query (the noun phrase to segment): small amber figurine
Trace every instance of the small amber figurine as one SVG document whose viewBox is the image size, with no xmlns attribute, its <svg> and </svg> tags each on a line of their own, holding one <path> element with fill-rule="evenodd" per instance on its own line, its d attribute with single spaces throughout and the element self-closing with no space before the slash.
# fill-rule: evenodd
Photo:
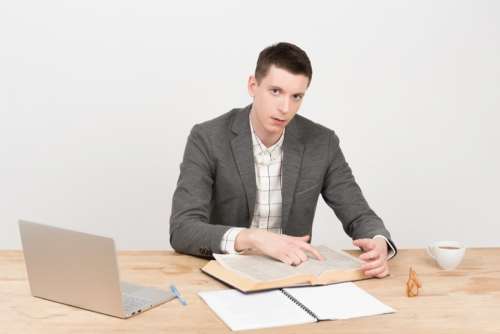
<svg viewBox="0 0 500 334">
<path fill-rule="evenodd" d="M 418 296 L 419 289 L 418 291 L 418 289 L 422 287 L 422 285 L 420 281 L 417 277 L 415 272 L 410 266 L 409 272 L 409 276 L 408 280 L 406 284 L 407 287 L 406 292 L 408 297 L 413 297 Z"/>
</svg>

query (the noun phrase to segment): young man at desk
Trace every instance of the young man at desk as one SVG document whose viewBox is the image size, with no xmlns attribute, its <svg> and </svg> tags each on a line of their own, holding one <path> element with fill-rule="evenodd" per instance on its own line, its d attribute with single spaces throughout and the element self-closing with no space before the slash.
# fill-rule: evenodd
<svg viewBox="0 0 500 334">
<path fill-rule="evenodd" d="M 333 131 L 297 114 L 312 77 L 312 69 L 309 58 L 303 50 L 291 43 L 278 43 L 263 50 L 259 55 L 255 72 L 248 80 L 248 91 L 254 102 L 245 108 L 235 109 L 214 119 L 194 126 L 187 141 L 176 190 L 173 196 L 172 212 L 170 222 L 170 242 L 175 251 L 200 256 L 209 256 L 213 253 L 232 253 L 253 250 L 292 265 L 297 265 L 307 260 L 307 252 L 320 259 L 321 255 L 309 243 L 317 201 L 320 194 L 342 223 L 344 231 L 354 240 L 353 244 L 362 249 L 363 253 L 359 258 L 365 261 L 363 268 L 365 275 L 382 278 L 389 274 L 388 259 L 398 251 L 381 219 L 371 210 L 354 178 L 339 146 L 339 139 Z"/>
</svg>

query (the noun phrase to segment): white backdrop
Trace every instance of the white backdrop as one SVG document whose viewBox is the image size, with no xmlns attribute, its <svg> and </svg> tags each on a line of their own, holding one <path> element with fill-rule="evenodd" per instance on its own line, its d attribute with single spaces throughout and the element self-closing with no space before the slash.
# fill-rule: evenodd
<svg viewBox="0 0 500 334">
<path fill-rule="evenodd" d="M 113 237 L 120 249 L 170 249 L 168 233 L 171 204 L 185 142 L 192 125 L 249 103 L 245 85 L 261 49 L 280 40 L 294 42 L 307 51 L 313 63 L 314 77 L 300 113 L 335 130 L 341 139 L 342 148 L 371 206 L 384 220 L 399 248 L 421 247 L 436 239 L 457 239 L 469 246 L 500 246 L 498 209 L 500 182 L 499 116 L 500 106 L 500 1 L 356 1 L 309 3 L 302 1 L 148 1 L 1 1 L 0 6 L 0 249 L 20 249 L 17 220 L 21 218 Z M 352 245 L 335 216 L 321 200 L 316 214 L 313 241 L 341 249 Z"/>
</svg>

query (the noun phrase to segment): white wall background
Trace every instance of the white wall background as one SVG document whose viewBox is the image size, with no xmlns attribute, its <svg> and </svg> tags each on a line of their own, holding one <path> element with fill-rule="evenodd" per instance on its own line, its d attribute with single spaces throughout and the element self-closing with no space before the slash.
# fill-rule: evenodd
<svg viewBox="0 0 500 334">
<path fill-rule="evenodd" d="M 421 247 L 436 239 L 459 239 L 469 246 L 499 246 L 500 158 L 499 114 L 500 108 L 500 1 L 349 1 L 337 2 L 273 1 L 81 1 L 1 1 L 0 6 L 0 249 L 20 249 L 17 220 L 21 218 L 113 237 L 120 249 L 170 249 L 168 233 L 171 202 L 186 138 L 193 125 L 250 102 L 245 86 L 261 49 L 277 41 L 291 41 L 306 49 L 312 61 L 315 76 L 300 113 L 337 131 L 344 152 L 371 206 L 384 220 L 400 248 Z M 351 244 L 333 213 L 322 201 L 315 220 L 314 243 L 323 243 L 343 249 Z"/>
</svg>

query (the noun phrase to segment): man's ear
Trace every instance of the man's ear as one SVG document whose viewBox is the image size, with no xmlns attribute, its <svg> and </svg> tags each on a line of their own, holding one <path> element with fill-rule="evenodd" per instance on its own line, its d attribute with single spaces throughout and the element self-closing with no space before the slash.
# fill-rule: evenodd
<svg viewBox="0 0 500 334">
<path fill-rule="evenodd" d="M 257 80 L 254 75 L 250 75 L 248 81 L 248 92 L 251 97 L 254 97 L 255 95 L 255 90 L 258 84 Z"/>
</svg>

